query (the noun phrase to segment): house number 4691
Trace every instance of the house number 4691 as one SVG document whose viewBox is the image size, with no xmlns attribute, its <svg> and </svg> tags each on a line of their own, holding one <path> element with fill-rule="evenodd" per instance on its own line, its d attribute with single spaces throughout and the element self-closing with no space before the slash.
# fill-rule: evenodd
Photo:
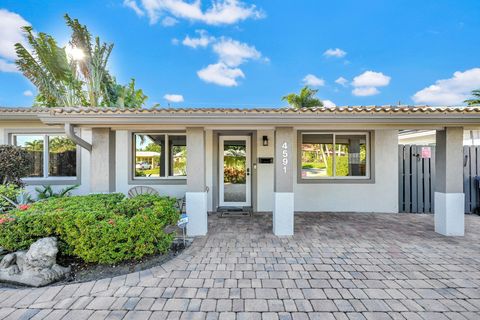
<svg viewBox="0 0 480 320">
<path fill-rule="evenodd" d="M 287 142 L 283 142 L 282 147 L 282 168 L 285 174 L 286 172 L 287 174 L 288 156 L 288 146 Z"/>
</svg>

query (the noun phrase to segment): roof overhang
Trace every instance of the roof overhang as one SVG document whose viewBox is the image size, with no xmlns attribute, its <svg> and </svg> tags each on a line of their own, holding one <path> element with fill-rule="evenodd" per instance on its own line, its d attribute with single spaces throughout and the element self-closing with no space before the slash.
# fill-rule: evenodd
<svg viewBox="0 0 480 320">
<path fill-rule="evenodd" d="M 130 126 L 155 124 L 195 126 L 206 125 L 244 125 L 285 126 L 289 125 L 304 126 L 311 126 L 320 124 L 331 125 L 348 124 L 380 126 L 403 128 L 436 128 L 444 126 L 459 126 L 475 128 L 480 128 L 480 107 L 413 107 L 384 106 L 380 107 L 348 107 L 301 109 L 282 108 L 248 109 L 194 108 L 186 109 L 127 109 L 105 108 L 62 108 L 14 110 L 10 112 L 0 111 L 0 119 L 18 119 L 39 118 L 44 124 L 55 125 L 61 125 L 67 123 L 88 126 Z"/>
</svg>

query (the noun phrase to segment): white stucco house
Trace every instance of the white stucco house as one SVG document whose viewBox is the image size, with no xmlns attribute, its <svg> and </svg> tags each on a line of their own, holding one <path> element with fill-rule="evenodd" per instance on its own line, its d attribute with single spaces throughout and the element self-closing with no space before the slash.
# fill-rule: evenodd
<svg viewBox="0 0 480 320">
<path fill-rule="evenodd" d="M 208 212 L 213 212 L 222 207 L 251 207 L 254 212 L 273 212 L 273 232 L 277 235 L 292 235 L 294 231 L 294 212 L 365 212 L 398 213 L 398 143 L 400 130 L 434 130 L 436 143 L 435 230 L 443 235 L 464 235 L 464 200 L 462 174 L 462 151 L 464 130 L 478 130 L 480 126 L 480 108 L 470 107 L 443 108 L 398 106 L 348 107 L 301 109 L 226 109 L 220 108 L 168 109 L 60 108 L 43 109 L 33 108 L 0 108 L 0 144 L 17 144 L 33 154 L 31 175 L 24 179 L 29 188 L 41 184 L 51 184 L 59 187 L 79 183 L 78 193 L 120 192 L 127 193 L 130 188 L 141 185 L 151 186 L 166 196 L 185 197 L 189 218 L 188 233 L 194 236 L 208 233 Z M 149 165 L 140 164 L 138 158 L 149 155 Z"/>
</svg>

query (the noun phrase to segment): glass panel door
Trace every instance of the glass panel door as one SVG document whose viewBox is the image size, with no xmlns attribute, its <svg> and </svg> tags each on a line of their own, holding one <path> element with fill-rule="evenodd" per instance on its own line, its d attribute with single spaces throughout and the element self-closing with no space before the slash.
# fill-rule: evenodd
<svg viewBox="0 0 480 320">
<path fill-rule="evenodd" d="M 251 206 L 251 191 L 250 184 L 251 180 L 250 163 L 250 136 L 220 136 L 220 185 L 220 206 Z"/>
</svg>

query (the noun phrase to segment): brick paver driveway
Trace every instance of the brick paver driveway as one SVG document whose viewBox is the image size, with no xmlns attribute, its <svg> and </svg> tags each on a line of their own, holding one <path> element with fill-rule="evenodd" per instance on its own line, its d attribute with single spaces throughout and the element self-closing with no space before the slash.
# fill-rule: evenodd
<svg viewBox="0 0 480 320">
<path fill-rule="evenodd" d="M 141 272 L 99 281 L 38 289 L 18 290 L 0 289 L 0 318 L 15 319 L 149 319 L 235 319 L 383 319 L 480 319 L 480 216 L 466 216 L 467 236 L 463 238 L 448 238 L 433 233 L 433 215 L 341 214 L 298 214 L 295 220 L 295 236 L 282 238 L 272 235 L 271 218 L 266 216 L 217 218 L 210 216 L 210 233 L 208 237 L 197 239 L 191 247 L 179 257 L 162 266 Z"/>
</svg>

